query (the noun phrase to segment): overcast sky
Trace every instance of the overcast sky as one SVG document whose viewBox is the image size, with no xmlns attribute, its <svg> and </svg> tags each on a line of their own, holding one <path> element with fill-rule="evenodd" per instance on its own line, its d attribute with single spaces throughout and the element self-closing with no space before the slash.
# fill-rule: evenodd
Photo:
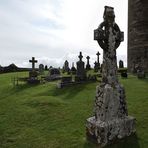
<svg viewBox="0 0 148 148">
<path fill-rule="evenodd" d="M 78 56 L 80 51 L 82 51 L 83 57 L 83 61 L 86 61 L 86 56 L 89 55 L 92 66 L 97 58 L 95 54 L 99 51 L 101 54 L 100 59 L 100 63 L 102 58 L 102 50 L 99 46 L 96 41 L 93 40 L 93 30 L 97 28 L 99 24 L 103 21 L 103 14 L 105 5 L 114 7 L 116 18 L 116 22 L 125 35 L 125 40 L 121 44 L 117 50 L 117 54 L 118 60 L 122 59 L 126 64 L 127 50 L 127 0 L 121 0 L 123 1 L 115 0 L 0 0 L 0 65 L 5 66 L 14 63 L 18 66 L 25 67 L 30 67 L 31 65 L 28 61 L 33 56 L 38 60 L 38 64 L 43 63 L 49 66 L 51 65 L 57 67 L 62 66 L 65 60 L 68 60 L 71 67 L 71 63 L 78 61 Z"/>
</svg>

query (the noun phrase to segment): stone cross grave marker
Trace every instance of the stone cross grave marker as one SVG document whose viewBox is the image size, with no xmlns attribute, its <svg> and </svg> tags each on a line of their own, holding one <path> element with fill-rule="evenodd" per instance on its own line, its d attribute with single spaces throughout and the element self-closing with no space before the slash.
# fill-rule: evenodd
<svg viewBox="0 0 148 148">
<path fill-rule="evenodd" d="M 123 42 L 123 32 L 121 32 L 118 26 L 115 22 L 115 19 L 114 8 L 106 6 L 105 5 L 104 18 L 104 22 L 99 25 L 98 29 L 94 30 L 94 39 L 96 40 L 103 50 L 103 61 L 102 76 L 102 80 L 101 85 L 97 86 L 96 93 L 94 111 L 94 116 L 87 119 L 86 126 L 87 137 L 91 139 L 93 139 L 102 147 L 103 147 L 113 142 L 128 136 L 135 132 L 135 118 L 130 116 L 128 116 L 126 101 L 125 91 L 122 85 L 119 83 L 117 75 L 117 67 L 116 50 L 119 46 L 121 42 L 122 40 Z"/>
<path fill-rule="evenodd" d="M 96 53 L 97 57 L 97 62 L 100 66 L 99 60 L 100 52 L 99 51 Z"/>
<path fill-rule="evenodd" d="M 86 74 L 84 66 L 85 68 L 85 64 L 82 60 L 83 56 L 82 57 L 82 52 L 79 53 L 81 54 L 77 57 L 79 57 L 79 61 L 77 63 L 77 70 L 76 77 L 80 80 L 84 81 L 86 78 Z"/>
<path fill-rule="evenodd" d="M 86 57 L 87 61 L 86 70 L 90 70 L 90 62 L 89 64 L 90 57 L 88 56 Z"/>
<path fill-rule="evenodd" d="M 35 63 L 37 63 L 37 60 L 35 60 L 35 57 L 32 57 L 32 60 L 29 60 L 30 63 L 32 63 L 32 70 L 35 70 Z"/>
</svg>

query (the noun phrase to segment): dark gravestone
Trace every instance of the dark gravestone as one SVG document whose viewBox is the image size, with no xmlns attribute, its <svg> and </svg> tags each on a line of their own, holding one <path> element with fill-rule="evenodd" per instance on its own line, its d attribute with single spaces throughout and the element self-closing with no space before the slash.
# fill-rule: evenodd
<svg viewBox="0 0 148 148">
<path fill-rule="evenodd" d="M 74 61 L 72 64 L 71 72 L 72 74 L 76 74 L 76 69 L 74 65 Z"/>
<path fill-rule="evenodd" d="M 88 56 L 86 57 L 87 61 L 86 70 L 90 70 L 91 68 L 89 61 L 90 57 Z"/>
<path fill-rule="evenodd" d="M 65 76 L 67 77 L 62 77 L 61 80 L 61 82 L 57 84 L 58 89 L 59 88 L 62 88 L 66 86 L 72 85 L 73 84 L 72 77 L 73 76 L 67 76 L 69 77 Z"/>
<path fill-rule="evenodd" d="M 45 70 L 48 70 L 48 66 L 46 64 L 45 66 Z"/>
<path fill-rule="evenodd" d="M 50 70 L 49 68 L 49 72 L 47 77 L 46 78 L 47 81 L 49 81 L 61 79 L 61 74 L 59 69 L 55 68 L 51 68 Z"/>
<path fill-rule="evenodd" d="M 127 78 L 128 76 L 127 72 L 123 71 L 125 72 L 121 72 L 121 77 L 123 78 Z"/>
<path fill-rule="evenodd" d="M 97 62 L 95 60 L 94 67 L 94 72 L 98 72 L 99 68 L 98 69 L 99 66 Z"/>
<path fill-rule="evenodd" d="M 102 73 L 103 65 L 104 64 L 101 64 L 100 69 L 100 73 Z"/>
<path fill-rule="evenodd" d="M 100 64 L 99 60 L 100 52 L 99 51 L 96 53 L 97 57 L 98 68 L 100 68 Z"/>
<path fill-rule="evenodd" d="M 99 58 L 100 54 L 99 52 L 96 53 L 97 57 L 97 63 L 95 60 L 94 67 L 94 72 L 98 72 L 100 68 Z"/>
<path fill-rule="evenodd" d="M 44 74 L 44 66 L 45 65 L 41 64 L 39 66 L 39 74 L 42 75 Z"/>
<path fill-rule="evenodd" d="M 82 57 L 82 52 L 79 53 L 81 54 L 77 57 L 79 57 L 79 61 L 77 63 L 77 67 L 76 78 L 77 76 L 76 80 L 78 80 L 82 81 L 86 80 L 86 73 L 85 68 L 85 64 L 82 60 L 83 56 Z"/>
<path fill-rule="evenodd" d="M 69 73 L 70 69 L 69 66 L 69 62 L 67 60 L 64 62 L 63 71 L 64 72 L 65 72 Z"/>
<path fill-rule="evenodd" d="M 124 68 L 124 63 L 121 59 L 119 62 L 119 68 Z"/>
<path fill-rule="evenodd" d="M 50 74 L 50 76 L 55 75 L 60 75 L 60 73 L 59 69 L 55 68 L 51 68 L 49 72 Z"/>
<path fill-rule="evenodd" d="M 107 145 L 111 144 L 113 142 L 126 137 L 134 133 L 135 133 L 135 118 L 128 115 L 125 96 L 125 91 L 122 85 L 119 83 L 117 75 L 117 67 L 116 50 L 119 46 L 121 42 L 122 40 L 123 42 L 123 34 L 120 30 L 118 26 L 115 22 L 115 19 L 114 8 L 105 6 L 104 16 L 104 20 L 94 32 L 94 38 L 98 43 L 103 50 L 103 60 L 102 77 L 102 81 L 99 86 L 97 86 L 94 109 L 94 116 L 87 119 L 86 127 L 87 137 L 96 141 L 99 146 L 100 147 L 104 147 Z"/>
</svg>

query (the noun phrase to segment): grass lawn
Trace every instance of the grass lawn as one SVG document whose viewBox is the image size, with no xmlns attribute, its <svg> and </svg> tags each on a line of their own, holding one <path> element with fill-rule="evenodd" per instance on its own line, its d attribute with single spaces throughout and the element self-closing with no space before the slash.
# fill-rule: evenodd
<svg viewBox="0 0 148 148">
<path fill-rule="evenodd" d="M 11 77 L 16 76 L 16 73 L 10 73 L 6 74 L 1 74 L 0 77 L 0 148 L 95 148 L 96 146 L 88 142 L 87 142 L 85 134 L 85 122 L 88 117 L 92 116 L 93 110 L 93 106 L 95 94 L 95 89 L 98 83 L 90 83 L 84 84 L 68 87 L 61 89 L 56 88 L 56 82 L 51 82 L 35 86 L 30 86 L 26 84 L 13 87 L 11 81 Z M 133 139 L 132 138 L 126 143 L 123 142 L 120 146 L 118 145 L 110 147 L 123 148 L 140 148 L 148 148 L 148 79 L 142 80 L 138 80 L 137 77 L 130 75 L 128 79 L 120 79 L 121 83 L 124 85 L 126 92 L 129 115 L 136 117 L 137 121 L 137 137 Z M 22 72 L 17 75 L 25 76 L 28 74 L 24 72 Z"/>
</svg>

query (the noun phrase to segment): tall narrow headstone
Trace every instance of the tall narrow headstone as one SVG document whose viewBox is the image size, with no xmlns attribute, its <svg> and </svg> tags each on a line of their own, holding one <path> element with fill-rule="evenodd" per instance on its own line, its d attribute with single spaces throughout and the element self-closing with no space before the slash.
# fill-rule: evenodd
<svg viewBox="0 0 148 148">
<path fill-rule="evenodd" d="M 119 63 L 119 68 L 124 68 L 124 64 L 122 60 L 120 60 Z"/>
<path fill-rule="evenodd" d="M 74 61 L 72 64 L 71 72 L 72 74 L 76 74 L 76 69 L 74 65 Z"/>
<path fill-rule="evenodd" d="M 99 69 L 98 62 L 95 61 L 94 66 L 94 72 L 98 72 Z"/>
<path fill-rule="evenodd" d="M 76 74 L 79 79 L 81 80 L 85 80 L 86 77 L 85 64 L 82 60 L 83 56 L 82 57 L 82 52 L 79 53 L 81 54 L 77 57 L 79 57 L 79 61 L 77 63 L 77 70 Z"/>
<path fill-rule="evenodd" d="M 100 52 L 99 51 L 96 53 L 97 57 L 97 62 L 100 68 L 99 55 L 100 57 Z"/>
<path fill-rule="evenodd" d="M 42 74 L 40 75 L 44 74 L 44 66 L 45 65 L 41 64 L 39 66 L 39 74 Z"/>
<path fill-rule="evenodd" d="M 90 70 L 91 68 L 89 61 L 90 57 L 88 56 L 86 57 L 87 61 L 86 70 Z"/>
<path fill-rule="evenodd" d="M 69 62 L 67 60 L 64 62 L 63 71 L 65 72 L 69 72 L 70 70 L 69 66 Z"/>
<path fill-rule="evenodd" d="M 100 54 L 99 51 L 96 53 L 97 57 L 97 61 L 95 61 L 94 66 L 94 72 L 98 72 L 100 68 L 100 64 L 99 59 Z"/>
<path fill-rule="evenodd" d="M 125 91 L 122 85 L 119 83 L 117 75 L 117 67 L 116 50 L 119 46 L 121 41 L 123 41 L 123 32 L 121 32 L 118 26 L 115 22 L 114 20 L 115 16 L 114 12 L 114 8 L 106 6 L 105 7 L 104 16 L 104 20 L 94 32 L 94 39 L 98 41 L 98 43 L 103 50 L 103 63 L 102 76 L 102 80 L 101 84 L 97 87 L 96 92 L 95 104 L 94 111 L 94 116 L 87 119 L 86 127 L 87 131 L 87 134 L 88 138 L 91 138 L 95 140 L 102 147 L 103 147 L 113 142 L 113 141 L 117 141 L 117 139 L 121 139 L 125 137 L 130 135 L 135 132 L 135 118 L 130 116 L 128 116 L 126 101 Z"/>
</svg>

